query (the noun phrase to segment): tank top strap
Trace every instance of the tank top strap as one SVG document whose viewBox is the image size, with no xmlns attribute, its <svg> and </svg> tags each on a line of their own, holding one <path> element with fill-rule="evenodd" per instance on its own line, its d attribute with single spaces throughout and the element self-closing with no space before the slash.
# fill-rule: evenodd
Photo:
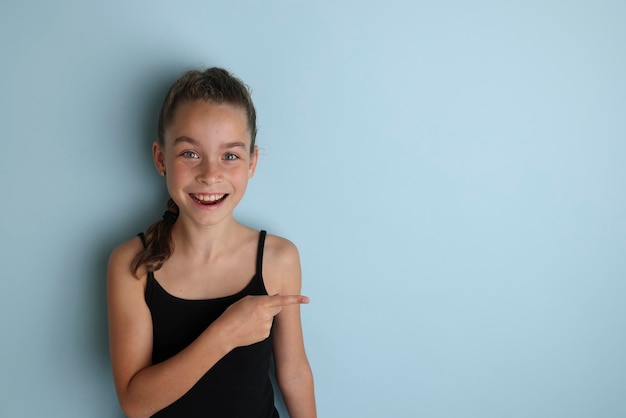
<svg viewBox="0 0 626 418">
<path fill-rule="evenodd" d="M 265 230 L 261 230 L 260 232 L 258 246 L 257 254 L 256 267 L 256 275 L 261 277 L 262 273 L 262 266 L 263 260 L 264 244 L 266 235 L 266 231 Z"/>
</svg>

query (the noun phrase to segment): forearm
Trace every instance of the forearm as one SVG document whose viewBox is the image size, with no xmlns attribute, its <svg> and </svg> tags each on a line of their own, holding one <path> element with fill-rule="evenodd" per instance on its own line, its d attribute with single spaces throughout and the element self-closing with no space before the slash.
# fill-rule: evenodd
<svg viewBox="0 0 626 418">
<path fill-rule="evenodd" d="M 183 396 L 211 368 L 230 351 L 219 330 L 215 327 L 208 327 L 193 343 L 176 355 L 160 363 L 142 369 L 133 376 L 124 389 L 117 392 L 122 408 L 129 418 L 148 417 L 171 404 Z"/>
<path fill-rule="evenodd" d="M 278 377 L 278 382 L 286 405 L 291 418 L 316 418 L 316 408 L 314 392 L 314 385 L 312 373 L 308 364 L 303 369 L 296 374 L 289 376 Z"/>
</svg>

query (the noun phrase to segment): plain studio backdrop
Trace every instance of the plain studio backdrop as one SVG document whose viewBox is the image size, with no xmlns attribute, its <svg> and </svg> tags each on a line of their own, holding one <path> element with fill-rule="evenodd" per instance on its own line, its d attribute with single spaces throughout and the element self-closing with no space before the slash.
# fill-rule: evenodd
<svg viewBox="0 0 626 418">
<path fill-rule="evenodd" d="M 167 199 L 162 179 L 152 167 L 150 145 L 155 138 L 158 108 L 169 84 L 187 68 L 217 65 L 229 69 L 251 86 L 259 117 L 260 165 L 236 214 L 242 222 L 294 240 L 301 252 L 304 288 L 312 303 L 302 308 L 307 351 L 314 370 L 319 417 L 533 418 L 626 417 L 626 4 L 620 1 L 232 1 L 3 1 L 0 7 L 0 114 L 1 278 L 0 307 L 0 417 L 120 418 L 108 356 L 105 289 L 106 263 L 110 250 L 160 217 Z"/>
</svg>

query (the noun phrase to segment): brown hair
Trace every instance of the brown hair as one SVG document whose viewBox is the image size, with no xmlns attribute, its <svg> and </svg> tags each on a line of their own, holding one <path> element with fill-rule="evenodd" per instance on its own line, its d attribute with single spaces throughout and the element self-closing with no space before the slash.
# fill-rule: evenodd
<svg viewBox="0 0 626 418">
<path fill-rule="evenodd" d="M 158 141 L 161 146 L 165 147 L 165 130 L 172 121 L 176 110 L 181 103 L 197 100 L 218 104 L 227 104 L 239 107 L 246 112 L 249 132 L 251 137 L 250 154 L 254 152 L 257 131 L 256 122 L 256 113 L 248 87 L 240 80 L 224 69 L 213 67 L 203 71 L 197 70 L 190 70 L 183 74 L 170 88 L 166 95 L 160 111 L 158 123 Z M 142 266 L 149 272 L 157 271 L 171 255 L 174 248 L 171 238 L 171 230 L 180 210 L 171 197 L 167 203 L 167 208 L 162 220 L 155 222 L 146 229 L 144 236 L 144 250 L 138 253 L 131 262 L 131 270 L 135 276 Z"/>
</svg>

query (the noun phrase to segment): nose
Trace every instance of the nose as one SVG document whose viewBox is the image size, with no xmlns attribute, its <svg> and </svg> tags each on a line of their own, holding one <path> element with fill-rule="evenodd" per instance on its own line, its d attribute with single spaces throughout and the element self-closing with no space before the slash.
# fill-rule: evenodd
<svg viewBox="0 0 626 418">
<path fill-rule="evenodd" d="M 221 165 L 219 161 L 212 161 L 206 158 L 198 167 L 198 171 L 196 179 L 198 182 L 206 184 L 212 184 L 221 182 L 223 179 L 223 173 Z"/>
</svg>

